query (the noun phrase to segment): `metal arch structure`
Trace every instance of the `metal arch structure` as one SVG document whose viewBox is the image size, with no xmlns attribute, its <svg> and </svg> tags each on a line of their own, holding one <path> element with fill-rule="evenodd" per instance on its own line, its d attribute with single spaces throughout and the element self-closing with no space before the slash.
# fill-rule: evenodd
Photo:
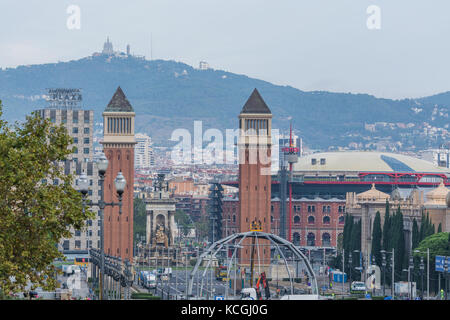
<svg viewBox="0 0 450 320">
<path fill-rule="evenodd" d="M 202 282 L 201 286 L 203 289 L 203 282 L 207 271 L 210 266 L 213 259 L 218 252 L 231 245 L 234 248 L 232 257 L 227 259 L 227 261 L 233 261 L 236 257 L 237 248 L 242 248 L 241 243 L 247 238 L 252 238 L 269 240 L 272 246 L 273 245 L 283 258 L 290 280 L 291 294 L 294 294 L 293 287 L 293 282 L 287 262 L 284 254 L 280 247 L 281 246 L 291 251 L 305 264 L 307 272 L 311 282 L 312 295 L 318 295 L 319 293 L 316 277 L 307 257 L 292 243 L 276 235 L 258 231 L 250 231 L 248 232 L 233 234 L 215 242 L 204 252 L 198 258 L 194 268 L 191 272 L 189 277 L 188 290 L 187 295 L 191 298 L 195 275 L 198 271 L 200 264 L 204 261 L 205 257 L 210 256 L 202 276 Z M 234 240 L 239 240 L 237 244 L 229 244 Z M 229 278 L 231 268 L 228 268 L 227 278 Z"/>
</svg>

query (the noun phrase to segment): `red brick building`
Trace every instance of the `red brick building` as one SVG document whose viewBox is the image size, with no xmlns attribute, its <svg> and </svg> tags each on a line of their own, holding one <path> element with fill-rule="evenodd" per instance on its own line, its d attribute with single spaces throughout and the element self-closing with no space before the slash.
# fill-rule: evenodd
<svg viewBox="0 0 450 320">
<path fill-rule="evenodd" d="M 292 200 L 292 235 L 293 243 L 297 245 L 304 246 L 336 247 L 336 241 L 338 236 L 343 232 L 346 200 L 334 198 L 329 199 L 315 198 L 313 199 L 303 198 Z M 235 198 L 223 198 L 223 237 L 234 233 L 239 232 L 239 219 L 240 213 L 239 200 L 236 196 Z M 271 224 L 271 233 L 278 235 L 280 234 L 280 198 L 275 198 L 271 200 L 270 218 Z M 228 222 L 225 228 L 225 221 Z"/>
<path fill-rule="evenodd" d="M 103 114 L 104 122 L 104 138 L 102 143 L 105 155 L 109 162 L 105 177 L 104 186 L 104 198 L 105 202 L 118 202 L 114 181 L 119 171 L 121 171 L 126 180 L 126 186 L 123 194 L 122 205 L 122 214 L 119 214 L 119 206 L 106 206 L 104 213 L 104 245 L 105 253 L 127 259 L 131 261 L 133 256 L 133 207 L 134 185 L 134 148 L 136 143 L 134 137 L 134 122 L 135 114 L 131 105 L 125 96 L 121 88 L 119 86 Z"/>
</svg>

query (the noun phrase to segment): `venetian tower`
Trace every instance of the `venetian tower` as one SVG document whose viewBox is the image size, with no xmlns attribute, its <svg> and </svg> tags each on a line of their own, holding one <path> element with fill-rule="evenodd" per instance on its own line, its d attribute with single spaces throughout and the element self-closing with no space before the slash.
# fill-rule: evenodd
<svg viewBox="0 0 450 320">
<path fill-rule="evenodd" d="M 125 259 L 132 260 L 133 254 L 133 219 L 134 153 L 135 142 L 134 133 L 134 126 L 135 114 L 131 105 L 120 87 L 118 87 L 114 95 L 103 113 L 104 127 L 103 145 L 104 153 L 109 162 L 105 177 L 104 188 L 104 196 L 105 202 L 118 202 L 117 193 L 115 189 L 114 180 L 120 170 L 126 179 L 126 186 L 123 194 L 122 205 L 122 214 L 119 214 L 119 206 L 106 206 L 104 213 L 104 241 L 105 253 Z"/>
<path fill-rule="evenodd" d="M 239 156 L 239 202 L 240 210 L 239 229 L 241 233 L 256 230 L 270 233 L 271 195 L 271 123 L 272 115 L 270 110 L 257 90 L 255 88 L 251 95 L 245 104 L 239 116 L 239 124 L 240 132 L 238 144 Z M 262 245 L 258 253 L 254 253 L 253 257 L 258 256 L 260 264 L 266 265 L 270 264 L 270 247 Z M 250 265 L 252 255 L 251 252 L 251 241 L 245 243 L 240 256 L 241 265 Z"/>
</svg>

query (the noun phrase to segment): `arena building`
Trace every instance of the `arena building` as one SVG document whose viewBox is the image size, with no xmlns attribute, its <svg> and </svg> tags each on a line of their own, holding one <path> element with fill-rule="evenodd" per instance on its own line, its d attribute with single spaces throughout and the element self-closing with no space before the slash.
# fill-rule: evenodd
<svg viewBox="0 0 450 320">
<path fill-rule="evenodd" d="M 316 153 L 299 158 L 293 166 L 292 178 L 290 180 L 293 189 L 291 223 L 291 239 L 296 245 L 306 246 L 335 247 L 339 236 L 343 230 L 346 209 L 347 193 L 363 193 L 374 188 L 382 193 L 390 194 L 398 188 L 403 193 L 408 193 L 413 189 L 418 188 L 426 194 L 442 183 L 443 186 L 450 186 L 450 168 L 439 167 L 430 162 L 405 155 L 379 152 L 348 151 L 350 152 L 336 152 Z M 279 234 L 280 218 L 280 182 L 279 175 L 272 176 L 271 229 L 273 233 Z M 239 199 L 224 198 L 223 213 L 224 219 L 228 219 L 228 235 L 238 229 L 239 217 Z M 227 181 L 222 184 L 238 186 L 238 181 Z"/>
</svg>

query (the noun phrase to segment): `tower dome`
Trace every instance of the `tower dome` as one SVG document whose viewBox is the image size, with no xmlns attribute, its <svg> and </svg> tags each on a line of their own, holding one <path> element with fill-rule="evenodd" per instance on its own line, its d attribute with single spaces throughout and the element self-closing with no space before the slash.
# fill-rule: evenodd
<svg viewBox="0 0 450 320">
<path fill-rule="evenodd" d="M 436 188 L 429 192 L 426 196 L 427 200 L 427 204 L 442 205 L 448 205 L 448 197 L 449 191 L 445 186 L 442 180 L 440 184 L 437 188 Z"/>
<path fill-rule="evenodd" d="M 392 191 L 391 195 L 391 199 L 395 201 L 398 201 L 402 199 L 402 197 L 400 191 L 398 187 L 397 187 Z"/>
</svg>

